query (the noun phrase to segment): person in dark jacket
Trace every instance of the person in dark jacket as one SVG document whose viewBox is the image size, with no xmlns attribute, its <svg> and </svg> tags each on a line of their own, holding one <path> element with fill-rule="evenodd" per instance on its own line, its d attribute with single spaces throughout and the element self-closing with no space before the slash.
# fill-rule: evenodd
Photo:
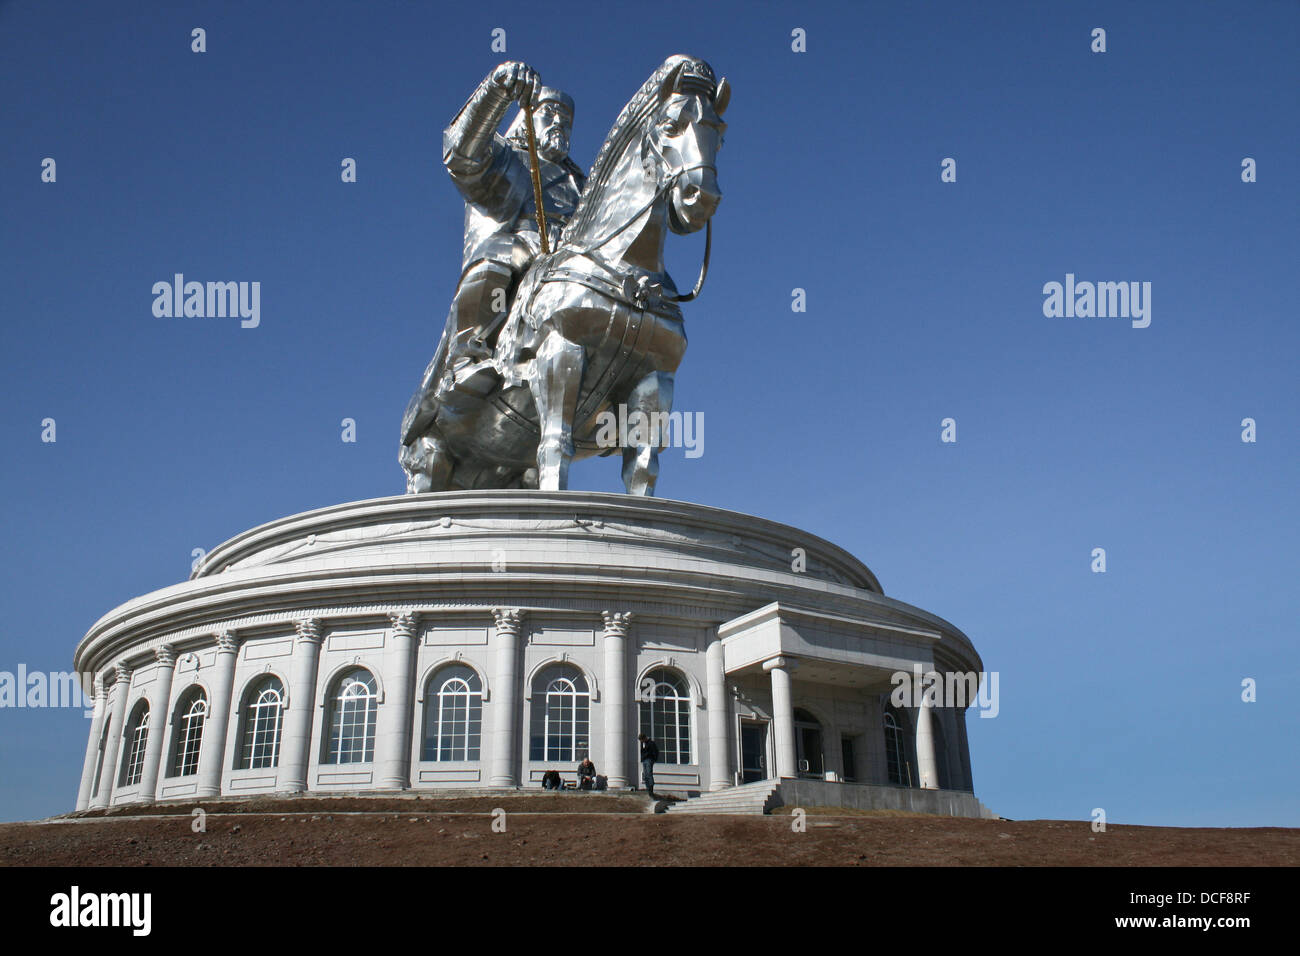
<svg viewBox="0 0 1300 956">
<path fill-rule="evenodd" d="M 640 742 L 640 752 L 644 782 L 648 795 L 655 799 L 653 769 L 659 754 L 657 746 L 653 740 L 643 733 L 637 735 Z"/>
<path fill-rule="evenodd" d="M 585 756 L 577 768 L 577 785 L 579 790 L 591 790 L 597 779 L 596 769 L 594 763 L 590 760 L 589 756 Z"/>
</svg>

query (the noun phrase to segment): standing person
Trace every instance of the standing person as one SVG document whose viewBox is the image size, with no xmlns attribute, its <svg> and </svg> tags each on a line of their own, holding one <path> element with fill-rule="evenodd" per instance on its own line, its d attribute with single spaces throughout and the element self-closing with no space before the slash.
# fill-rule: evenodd
<svg viewBox="0 0 1300 956">
<path fill-rule="evenodd" d="M 644 782 L 649 796 L 657 799 L 654 788 L 653 768 L 659 754 L 657 744 L 645 734 L 641 733 L 637 736 L 640 743 L 640 752 Z"/>
</svg>

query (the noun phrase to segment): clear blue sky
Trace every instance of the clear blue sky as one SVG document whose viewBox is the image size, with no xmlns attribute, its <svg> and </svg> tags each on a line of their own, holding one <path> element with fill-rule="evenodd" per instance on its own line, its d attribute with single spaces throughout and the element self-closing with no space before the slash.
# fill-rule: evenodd
<svg viewBox="0 0 1300 956">
<path fill-rule="evenodd" d="M 440 166 L 440 132 L 482 76 L 503 58 L 523 59 L 578 100 L 573 157 L 588 167 L 619 108 L 669 53 L 700 54 L 733 82 L 710 284 L 686 315 L 691 344 L 677 381 L 676 407 L 705 414 L 704 457 L 664 456 L 660 494 L 780 519 L 836 541 L 873 567 L 886 591 L 961 626 L 1000 677 L 1001 715 L 970 722 L 976 793 L 1010 818 L 1084 818 L 1101 806 L 1112 823 L 1300 826 L 1297 504 L 1297 187 L 1300 8 L 1296 3 L 680 3 L 632 4 L 448 4 L 372 2 L 0 3 L 0 312 L 3 316 L 1 670 L 66 670 L 87 627 L 120 602 L 187 577 L 192 552 L 284 514 L 402 491 L 396 444 L 400 414 L 438 338 L 460 263 L 461 202 Z M 0 710 L 0 819 L 33 818 L 72 808 L 89 724 L 76 711 Z M 150 287 L 179 271 L 194 279 L 261 281 L 261 327 L 242 330 L 235 319 L 155 319 Z M 1077 278 L 1152 282 L 1152 323 L 1044 317 L 1042 285 Z M 616 463 L 599 459 L 574 466 L 574 487 L 621 491 Z M 689 286 L 704 243 L 701 236 L 671 239 L 670 267 Z M 356 157 L 359 182 L 340 183 L 341 158 Z M 957 419 L 957 444 L 939 442 L 942 418 Z M 1090 573 L 1092 548 L 1107 549 L 1108 573 Z M 194 26 L 207 29 L 207 54 L 189 52 Z M 1090 53 L 1092 27 L 1106 28 L 1108 52 Z M 958 182 L 940 183 L 942 158 L 957 159 Z M 492 28 L 507 29 L 507 55 L 490 51 Z M 1242 678 L 1258 680 L 1258 702 L 1240 702 Z M 1258 183 L 1241 182 L 1242 157 L 1258 161 Z M 1240 441 L 1242 418 L 1257 419 L 1258 443 Z M 358 442 L 340 442 L 342 418 L 357 420 Z M 790 311 L 792 288 L 807 289 L 807 313 Z M 44 157 L 57 160 L 57 183 L 39 181 Z M 807 30 L 807 53 L 791 52 L 793 28 Z M 45 417 L 57 420 L 57 443 L 40 442 Z"/>
</svg>

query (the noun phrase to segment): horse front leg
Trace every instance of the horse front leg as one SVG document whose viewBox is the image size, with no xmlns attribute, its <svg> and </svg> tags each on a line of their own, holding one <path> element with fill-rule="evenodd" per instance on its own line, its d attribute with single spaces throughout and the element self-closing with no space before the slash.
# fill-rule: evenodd
<svg viewBox="0 0 1300 956">
<path fill-rule="evenodd" d="M 671 411 L 674 380 L 672 374 L 659 372 L 648 375 L 635 386 L 627 399 L 628 437 L 635 436 L 637 440 L 623 451 L 622 476 L 627 494 L 653 497 L 658 473 L 658 459 L 667 428 L 668 415 Z M 633 428 L 632 417 L 637 411 L 641 414 L 640 425 Z"/>
<path fill-rule="evenodd" d="M 553 332 L 542 344 L 533 360 L 534 372 L 529 383 L 539 417 L 540 437 L 537 458 L 537 487 L 541 490 L 563 490 L 567 488 L 568 471 L 574 452 L 572 430 L 585 362 L 585 354 L 582 347 Z"/>
</svg>

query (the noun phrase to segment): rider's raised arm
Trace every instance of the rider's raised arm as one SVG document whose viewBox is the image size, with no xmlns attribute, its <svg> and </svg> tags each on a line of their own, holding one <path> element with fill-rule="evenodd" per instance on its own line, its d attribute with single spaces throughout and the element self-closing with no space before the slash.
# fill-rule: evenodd
<svg viewBox="0 0 1300 956">
<path fill-rule="evenodd" d="M 494 195 L 506 184 L 500 183 L 493 189 L 491 181 L 500 180 L 510 159 L 510 148 L 495 134 L 511 102 L 535 99 L 540 83 L 537 73 L 523 63 L 509 62 L 500 65 L 484 79 L 443 133 L 443 161 L 457 186 L 469 202 L 491 205 L 506 197 Z"/>
</svg>

